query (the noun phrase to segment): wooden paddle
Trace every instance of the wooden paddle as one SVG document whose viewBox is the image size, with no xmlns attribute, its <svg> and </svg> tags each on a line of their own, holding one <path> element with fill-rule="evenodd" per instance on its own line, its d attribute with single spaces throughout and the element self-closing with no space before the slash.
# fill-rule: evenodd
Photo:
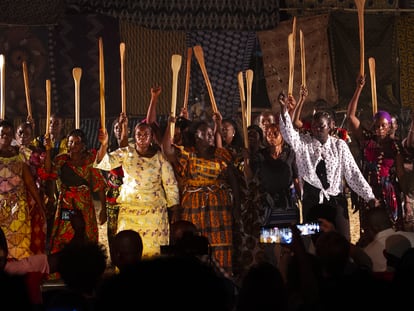
<svg viewBox="0 0 414 311">
<path fill-rule="evenodd" d="M 104 67 L 104 63 L 103 44 L 101 36 L 98 43 L 99 45 L 99 74 L 100 94 L 100 109 L 101 127 L 102 129 L 106 129 L 105 115 L 105 88 Z"/>
<path fill-rule="evenodd" d="M 46 123 L 45 136 L 48 137 L 49 137 L 50 131 L 50 124 L 51 106 L 51 82 L 50 80 L 46 80 L 46 87 L 45 85 L 46 91 Z"/>
<path fill-rule="evenodd" d="M 364 12 L 365 0 L 355 0 L 355 2 L 357 9 L 358 15 L 359 29 L 360 49 L 360 75 L 363 76 L 365 75 L 364 66 L 364 58 L 365 60 L 364 51 Z"/>
<path fill-rule="evenodd" d="M 293 93 L 293 89 L 294 69 L 294 48 L 293 35 L 291 32 L 288 37 L 289 58 L 289 71 L 288 90 L 288 95 L 292 95 Z"/>
<path fill-rule="evenodd" d="M 178 81 L 178 76 L 181 66 L 182 60 L 182 56 L 177 54 L 174 54 L 173 56 L 172 54 L 171 65 L 173 75 L 172 84 L 172 93 L 171 112 L 171 116 L 174 117 L 176 116 L 177 91 Z M 175 122 L 170 123 L 170 129 L 171 137 L 173 140 L 175 129 Z"/>
<path fill-rule="evenodd" d="M 30 89 L 29 85 L 28 72 L 26 61 L 23 61 L 22 64 L 23 75 L 24 81 L 24 85 L 26 98 L 27 112 L 29 118 L 32 119 L 31 98 L 30 100 Z"/>
<path fill-rule="evenodd" d="M 248 149 L 248 134 L 247 127 L 246 106 L 246 101 L 245 97 L 244 84 L 243 73 L 244 72 L 240 71 L 237 76 L 240 96 L 241 107 L 242 115 L 242 125 L 243 131 L 244 147 Z"/>
<path fill-rule="evenodd" d="M 371 87 L 372 103 L 372 107 L 373 117 L 377 112 L 377 101 L 376 82 L 376 76 L 375 59 L 371 57 L 367 60 L 369 61 L 369 66 L 371 83 Z"/>
<path fill-rule="evenodd" d="M 252 95 L 252 90 L 253 78 L 254 74 L 253 70 L 249 69 L 247 70 L 246 71 L 246 86 L 247 90 L 246 105 L 246 114 L 247 126 L 248 128 L 251 124 L 251 115 Z"/>
<path fill-rule="evenodd" d="M 80 129 L 80 82 L 82 74 L 82 69 L 78 67 L 74 67 L 76 68 L 73 68 L 72 73 L 74 81 L 75 89 L 75 127 L 76 129 Z"/>
<path fill-rule="evenodd" d="M 199 64 L 206 84 L 210 99 L 212 105 L 212 109 L 214 113 L 218 112 L 218 110 L 214 96 L 212 87 L 210 82 L 205 64 L 203 50 L 201 46 L 198 45 L 193 47 L 194 54 Z"/>
<path fill-rule="evenodd" d="M 121 42 L 119 47 L 120 49 L 120 57 L 121 77 L 121 111 L 122 113 L 126 113 L 126 96 L 125 77 L 125 43 Z"/>
<path fill-rule="evenodd" d="M 186 69 L 185 91 L 184 95 L 184 99 L 183 108 L 187 109 L 188 104 L 189 88 L 190 82 L 191 68 L 191 64 L 193 49 L 194 48 L 190 47 L 187 50 Z"/>
<path fill-rule="evenodd" d="M 3 54 L 0 54 L 0 79 L 1 77 L 0 86 L 0 119 L 3 120 L 4 120 L 5 116 L 5 58 Z"/>
<path fill-rule="evenodd" d="M 300 30 L 300 40 L 301 58 L 301 65 L 302 81 L 302 85 L 306 87 L 306 72 L 305 53 L 305 49 L 304 36 L 302 30 Z"/>
</svg>

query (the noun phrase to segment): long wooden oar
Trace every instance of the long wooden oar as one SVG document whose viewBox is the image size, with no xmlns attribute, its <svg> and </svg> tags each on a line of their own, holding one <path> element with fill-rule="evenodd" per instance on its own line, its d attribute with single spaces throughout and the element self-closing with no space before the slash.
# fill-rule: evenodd
<svg viewBox="0 0 414 311">
<path fill-rule="evenodd" d="M 294 53 L 295 53 L 294 48 L 293 34 L 292 33 L 288 35 L 288 39 L 289 59 L 289 71 L 288 90 L 288 95 L 292 95 L 293 93 L 293 89 L 294 69 L 294 58 L 295 60 Z"/>
<path fill-rule="evenodd" d="M 371 58 L 368 59 L 369 63 L 370 76 L 371 82 L 371 87 L 372 103 L 372 107 L 373 117 L 377 112 L 377 101 L 376 82 L 376 76 L 375 59 L 371 57 Z"/>
<path fill-rule="evenodd" d="M 123 43 L 120 43 L 120 57 L 121 77 L 121 112 L 126 113 L 126 96 L 125 77 L 125 43 L 121 42 Z"/>
<path fill-rule="evenodd" d="M 4 120 L 5 116 L 5 58 L 3 54 L 0 54 L 0 100 L 0 119 L 3 120 Z"/>
<path fill-rule="evenodd" d="M 182 60 L 182 56 L 177 54 L 174 54 L 173 56 L 172 54 L 171 65 L 173 75 L 172 84 L 172 93 L 171 112 L 171 116 L 174 117 L 176 116 L 177 91 L 178 81 L 178 76 L 181 66 Z M 175 122 L 170 123 L 170 129 L 171 137 L 173 140 L 175 128 Z"/>
<path fill-rule="evenodd" d="M 22 64 L 23 76 L 24 80 L 24 84 L 26 100 L 27 112 L 28 118 L 32 119 L 31 98 L 30 100 L 30 89 L 29 84 L 28 71 L 26 61 L 23 61 Z"/>
<path fill-rule="evenodd" d="M 247 70 L 246 71 L 246 86 L 247 90 L 246 105 L 246 114 L 247 126 L 248 128 L 251 124 L 251 116 L 252 96 L 252 91 L 253 79 L 254 75 L 253 70 L 249 69 Z"/>
<path fill-rule="evenodd" d="M 204 55 L 202 47 L 198 45 L 193 47 L 194 54 L 199 64 L 204 78 L 212 105 L 212 109 L 214 113 L 218 112 L 218 110 L 214 96 L 212 87 L 209 78 L 205 64 L 204 57 Z"/>
<path fill-rule="evenodd" d="M 75 89 L 75 127 L 76 129 L 80 129 L 80 82 L 82 74 L 82 69 L 78 67 L 74 67 L 76 68 L 73 68 L 72 73 L 74 81 Z"/>
<path fill-rule="evenodd" d="M 302 85 L 306 87 L 306 70 L 305 53 L 305 49 L 304 36 L 302 30 L 300 30 L 300 41 L 301 59 L 301 67 L 302 81 Z"/>
<path fill-rule="evenodd" d="M 365 75 L 364 66 L 364 58 L 365 60 L 364 51 L 364 12 L 365 0 L 355 0 L 355 2 L 357 9 L 358 14 L 359 30 L 360 50 L 360 75 L 363 76 Z"/>
<path fill-rule="evenodd" d="M 246 105 L 246 101 L 245 97 L 244 84 L 243 73 L 244 72 L 240 71 L 237 76 L 238 80 L 239 91 L 242 115 L 242 124 L 243 132 L 244 146 L 247 150 L 248 146 L 248 133 L 247 126 Z"/>
<path fill-rule="evenodd" d="M 101 127 L 102 129 L 106 129 L 105 116 L 105 88 L 104 67 L 104 63 L 103 44 L 101 36 L 99 39 L 99 74 L 100 94 L 100 109 Z"/>
<path fill-rule="evenodd" d="M 188 105 L 189 88 L 190 82 L 191 69 L 191 65 L 193 49 L 194 48 L 190 47 L 187 50 L 186 69 L 185 91 L 184 95 L 184 99 L 183 108 L 187 109 Z"/>
<path fill-rule="evenodd" d="M 51 82 L 50 80 L 46 80 L 46 87 L 45 85 L 46 91 L 46 127 L 45 129 L 46 137 L 49 137 L 50 131 L 50 125 L 51 107 Z"/>
</svg>

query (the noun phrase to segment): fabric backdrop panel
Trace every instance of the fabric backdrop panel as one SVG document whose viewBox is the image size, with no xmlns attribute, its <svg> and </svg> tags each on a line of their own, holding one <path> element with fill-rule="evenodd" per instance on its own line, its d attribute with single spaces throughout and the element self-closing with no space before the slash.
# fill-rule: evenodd
<svg viewBox="0 0 414 311">
<path fill-rule="evenodd" d="M 327 27 L 328 27 L 329 15 L 320 15 L 309 17 L 297 18 L 296 23 L 296 35 L 293 92 L 293 95 L 298 99 L 301 83 L 302 85 L 299 30 L 302 30 L 304 36 L 305 50 L 306 78 L 306 83 L 309 91 L 309 95 L 306 101 L 309 103 L 321 98 L 326 100 L 331 105 L 336 105 L 338 96 L 333 83 Z M 265 73 L 267 90 L 269 98 L 273 111 L 280 112 L 280 107 L 278 101 L 278 96 L 281 91 L 287 93 L 289 77 L 289 65 L 288 36 L 292 31 L 292 20 L 281 22 L 277 28 L 272 30 L 258 32 L 258 36 L 263 55 L 263 64 Z M 304 116 L 308 115 L 313 105 L 305 105 L 303 111 Z"/>
<path fill-rule="evenodd" d="M 240 106 L 240 102 L 237 76 L 239 72 L 249 69 L 249 66 L 255 46 L 256 36 L 255 32 L 239 32 L 223 31 L 219 32 L 201 31 L 187 32 L 187 46 L 191 47 L 199 44 L 203 50 L 206 68 L 218 109 L 224 117 L 232 117 L 237 115 Z M 190 109 L 194 104 L 193 112 L 199 105 L 205 111 L 211 111 L 211 103 L 206 84 L 199 65 L 193 53 L 191 69 L 190 88 L 188 104 Z"/>
<path fill-rule="evenodd" d="M 45 95 L 45 82 L 49 75 L 48 52 L 48 28 L 45 26 L 0 26 L 0 54 L 4 54 L 5 62 L 5 118 L 12 120 L 18 118 L 25 120 L 28 112 L 27 110 L 25 89 L 22 66 L 22 62 L 26 61 L 28 72 L 29 91 L 32 113 L 35 120 L 39 120 L 40 116 L 46 114 Z"/>
<path fill-rule="evenodd" d="M 366 83 L 361 94 L 358 106 L 362 119 L 372 119 L 372 106 L 371 81 L 368 60 L 371 56 L 375 59 L 376 67 L 376 85 L 378 110 L 382 109 L 394 113 L 399 111 L 399 102 L 395 97 L 398 90 L 397 49 L 395 31 L 395 16 L 372 14 L 364 14 L 365 67 Z M 360 67 L 360 50 L 358 18 L 357 13 L 337 13 L 331 15 L 330 29 L 332 41 L 332 53 L 335 65 L 335 74 L 338 91 L 340 95 L 339 106 L 345 109 L 353 95 L 356 85 L 356 79 L 359 73 Z"/>
<path fill-rule="evenodd" d="M 178 54 L 182 56 L 182 62 L 178 77 L 177 98 L 177 114 L 182 104 L 185 85 L 185 57 L 186 53 L 185 38 L 185 33 L 178 31 L 167 31 L 146 29 L 135 24 L 131 23 L 120 22 L 120 31 L 122 40 L 126 43 L 125 60 L 125 69 L 127 108 L 128 115 L 145 117 L 150 102 L 152 86 L 160 85 L 162 89 L 157 107 L 157 115 L 169 115 L 171 109 L 172 93 L 172 76 L 171 59 L 173 54 Z"/>
<path fill-rule="evenodd" d="M 52 112 L 62 113 L 69 118 L 74 119 L 75 109 L 74 82 L 72 71 L 74 67 L 80 67 L 82 71 L 80 83 L 80 118 L 99 118 L 100 108 L 99 43 L 99 37 L 102 37 L 104 62 L 105 94 L 105 102 L 106 116 L 118 115 L 121 109 L 120 80 L 120 61 L 119 46 L 120 42 L 118 22 L 115 18 L 93 14 L 91 15 L 67 15 L 55 28 L 53 39 L 53 55 L 50 56 L 51 66 L 52 98 Z"/>
<path fill-rule="evenodd" d="M 401 103 L 402 107 L 414 109 L 414 37 L 414 16 L 412 15 L 400 16 L 397 26 L 398 44 L 399 49 L 400 65 L 400 95 Z"/>
<path fill-rule="evenodd" d="M 181 30 L 185 31 L 200 30 L 213 30 L 217 31 L 226 30 L 247 30 L 251 31 L 269 29 L 275 28 L 279 20 L 279 0 L 221 0 L 217 1 L 195 0 L 188 1 L 178 0 L 159 1 L 149 0 L 132 1 L 116 0 L 101 0 L 97 1 L 85 0 L 66 0 L 68 7 L 79 12 L 97 12 L 125 20 L 147 28 L 169 30 Z"/>
</svg>

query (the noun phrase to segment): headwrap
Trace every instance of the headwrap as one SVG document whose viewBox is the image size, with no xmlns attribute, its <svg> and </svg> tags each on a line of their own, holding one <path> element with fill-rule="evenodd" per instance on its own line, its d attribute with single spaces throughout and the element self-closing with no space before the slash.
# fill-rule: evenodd
<svg viewBox="0 0 414 311">
<path fill-rule="evenodd" d="M 391 124 L 392 120 L 391 115 L 386 111 L 381 110 L 377 112 L 374 116 L 374 120 L 376 120 L 380 118 L 383 118 L 387 120 L 389 124 L 390 122 Z"/>
</svg>

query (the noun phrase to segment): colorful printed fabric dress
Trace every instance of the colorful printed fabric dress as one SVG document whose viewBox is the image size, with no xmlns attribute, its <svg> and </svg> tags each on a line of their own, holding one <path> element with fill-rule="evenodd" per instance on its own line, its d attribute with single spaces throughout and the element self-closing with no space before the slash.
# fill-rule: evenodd
<svg viewBox="0 0 414 311">
<path fill-rule="evenodd" d="M 0 187 L 0 225 L 4 232 L 7 240 L 10 258 L 21 259 L 33 255 L 30 249 L 31 243 L 31 224 L 29 208 L 27 201 L 27 192 L 25 184 L 22 177 L 23 171 L 23 166 L 26 160 L 21 153 L 15 156 L 6 158 L 0 158 L 0 174 L 1 178 Z"/>
<path fill-rule="evenodd" d="M 362 173 L 370 185 L 376 197 L 381 200 L 387 209 L 394 224 L 397 226 L 402 223 L 402 214 L 401 189 L 397 177 L 395 163 L 396 155 L 401 153 L 401 147 L 398 141 L 389 139 L 386 146 L 381 146 L 376 142 L 375 137 L 371 136 L 369 132 L 364 132 L 365 138 L 363 145 L 363 156 Z M 360 209 L 361 227 L 365 229 L 364 214 L 365 208 Z M 366 203 L 360 202 L 361 206 L 366 206 Z"/>
<path fill-rule="evenodd" d="M 178 155 L 179 163 L 176 167 L 176 172 L 185 185 L 183 189 L 181 201 L 182 212 L 174 217 L 194 223 L 201 233 L 208 238 L 213 249 L 213 254 L 218 261 L 221 267 L 232 276 L 232 207 L 233 203 L 232 198 L 231 189 L 228 183 L 226 175 L 228 165 L 232 165 L 230 161 L 232 157 L 228 150 L 221 148 L 216 148 L 214 156 L 210 159 L 199 158 L 193 149 L 186 150 L 182 148 L 180 154 Z"/>
<path fill-rule="evenodd" d="M 118 226 L 118 232 L 122 230 L 131 229 L 138 232 L 141 236 L 143 241 L 143 257 L 151 257 L 160 254 L 160 246 L 169 244 L 169 226 L 167 208 L 179 204 L 179 192 L 177 183 L 172 166 L 167 160 L 162 153 L 158 151 L 153 157 L 142 157 L 136 151 L 133 145 L 121 148 L 106 154 L 99 164 L 95 164 L 95 167 L 107 171 L 117 167 L 122 166 L 124 174 L 123 183 L 117 201 L 119 205 Z"/>
<path fill-rule="evenodd" d="M 92 193 L 101 190 L 106 189 L 106 181 L 100 170 L 93 167 L 96 155 L 96 151 L 92 150 L 85 161 L 85 164 L 81 166 L 74 166 L 69 162 L 70 156 L 66 153 L 55 156 L 53 169 L 59 178 L 61 185 L 58 199 L 58 203 L 51 235 L 51 253 L 55 253 L 62 249 L 64 245 L 70 241 L 74 235 L 74 231 L 69 220 L 62 219 L 62 212 L 76 209 L 81 211 L 85 220 L 86 230 L 86 234 L 89 240 L 98 242 L 98 231 L 96 215 Z"/>
<path fill-rule="evenodd" d="M 28 191 L 28 202 L 30 207 L 31 227 L 32 225 L 31 236 L 31 249 L 34 254 L 44 254 L 46 251 L 46 236 L 47 232 L 46 221 L 46 216 L 43 210 L 37 206 L 37 204 Z M 35 183 L 40 195 L 43 200 L 45 191 L 44 188 L 44 182 L 38 175 L 38 169 L 44 166 L 45 151 L 40 148 L 33 146 L 28 147 L 24 146 L 20 146 L 19 151 L 24 155 L 33 177 Z"/>
</svg>

